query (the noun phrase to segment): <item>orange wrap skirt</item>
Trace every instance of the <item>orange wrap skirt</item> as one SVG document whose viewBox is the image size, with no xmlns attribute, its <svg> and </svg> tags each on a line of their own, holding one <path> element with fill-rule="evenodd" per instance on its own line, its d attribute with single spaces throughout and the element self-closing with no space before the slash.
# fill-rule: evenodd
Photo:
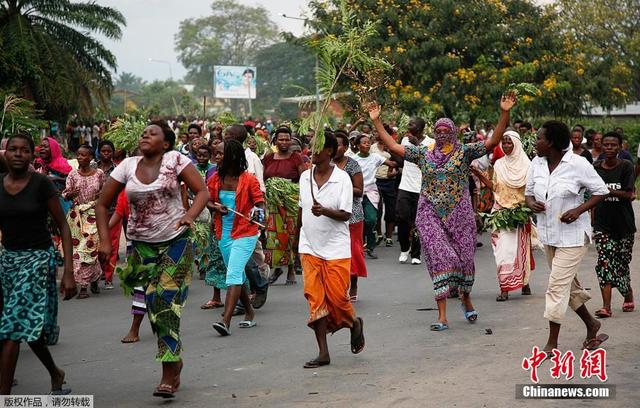
<svg viewBox="0 0 640 408">
<path fill-rule="evenodd" d="M 308 324 L 311 328 L 314 322 L 326 316 L 328 322 L 327 329 L 331 334 L 342 328 L 351 328 L 355 318 L 355 311 L 349 299 L 348 292 L 350 284 L 351 259 L 324 260 L 309 254 L 300 254 L 304 277 L 304 294 L 309 304 L 310 314 Z"/>
</svg>

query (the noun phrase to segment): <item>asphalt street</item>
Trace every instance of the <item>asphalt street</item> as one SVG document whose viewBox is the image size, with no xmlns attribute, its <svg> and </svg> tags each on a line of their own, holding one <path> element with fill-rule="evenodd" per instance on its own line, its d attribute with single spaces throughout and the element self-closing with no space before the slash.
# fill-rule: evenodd
<svg viewBox="0 0 640 408">
<path fill-rule="evenodd" d="M 74 393 L 95 395 L 95 407 L 214 407 L 435 407 L 592 406 L 625 407 L 638 406 L 640 379 L 640 312 L 621 313 L 622 297 L 614 292 L 613 309 L 614 317 L 603 322 L 603 330 L 612 337 L 606 342 L 608 382 L 617 386 L 616 400 L 586 402 L 582 400 L 547 401 L 515 400 L 515 385 L 529 383 L 529 373 L 521 368 L 522 358 L 530 356 L 533 345 L 544 346 L 548 332 L 548 322 L 543 318 L 545 290 L 549 272 L 542 252 L 536 250 L 537 267 L 531 278 L 532 296 L 524 297 L 515 292 L 507 302 L 498 303 L 494 300 L 498 292 L 494 262 L 488 235 L 479 238 L 485 245 L 477 250 L 476 279 L 472 296 L 479 318 L 475 325 L 465 322 L 457 299 L 449 300 L 449 330 L 440 333 L 428 331 L 437 316 L 431 282 L 424 266 L 401 265 L 397 263 L 399 247 L 379 248 L 380 260 L 368 260 L 369 278 L 361 279 L 357 312 L 365 321 L 366 349 L 361 355 L 351 355 L 349 348 L 349 331 L 340 331 L 329 339 L 332 361 L 330 366 L 309 370 L 302 369 L 303 363 L 317 354 L 313 332 L 306 325 L 307 305 L 303 296 L 301 275 L 297 286 L 276 285 L 271 287 L 266 305 L 255 315 L 259 326 L 249 329 L 237 329 L 238 316 L 234 318 L 231 337 L 222 338 L 213 331 L 211 324 L 219 319 L 220 309 L 202 311 L 199 306 L 211 296 L 211 290 L 201 281 L 194 279 L 182 320 L 185 365 L 181 388 L 174 401 L 164 401 L 150 396 L 159 381 L 160 364 L 154 361 L 156 342 L 145 317 L 139 343 L 126 345 L 119 343 L 131 324 L 130 301 L 119 288 L 87 299 L 61 302 L 59 318 L 61 328 L 60 343 L 51 349 L 56 361 L 67 373 L 67 383 Z M 562 328 L 559 348 L 576 352 L 576 377 L 569 381 L 550 379 L 548 362 L 540 369 L 541 382 L 562 384 L 599 383 L 598 379 L 580 380 L 578 359 L 586 330 L 577 316 L 570 311 Z M 14 394 L 43 394 L 49 392 L 48 375 L 27 346 L 23 344 L 16 375 L 19 381 Z M 595 250 L 591 247 L 581 266 L 579 278 L 594 297 L 587 305 L 592 312 L 602 305 L 594 270 Z M 636 245 L 632 265 L 632 285 L 636 294 L 640 294 L 638 269 L 640 245 Z"/>
</svg>

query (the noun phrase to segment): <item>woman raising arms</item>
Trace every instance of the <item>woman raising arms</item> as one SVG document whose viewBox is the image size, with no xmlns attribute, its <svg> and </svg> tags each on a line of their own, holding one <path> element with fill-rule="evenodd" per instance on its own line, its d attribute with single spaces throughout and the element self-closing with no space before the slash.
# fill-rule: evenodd
<svg viewBox="0 0 640 408">
<path fill-rule="evenodd" d="M 399 155 L 409 162 L 417 164 L 422 173 L 422 185 L 416 221 L 427 267 L 433 282 L 439 313 L 438 321 L 431 324 L 431 330 L 438 332 L 449 328 L 446 313 L 446 299 L 452 289 L 458 289 L 461 296 L 464 318 L 474 324 L 478 316 L 471 303 L 470 294 L 475 278 L 474 256 L 476 244 L 476 225 L 468 187 L 471 161 L 484 155 L 498 144 L 509 122 L 509 112 L 516 102 L 515 95 L 502 96 L 500 120 L 491 138 L 484 142 L 461 144 L 457 138 L 457 128 L 451 119 L 439 119 L 433 127 L 435 144 L 430 146 L 400 145 L 387 133 L 380 119 L 380 106 L 374 106 L 369 112 L 380 138 L 392 154 Z"/>
</svg>

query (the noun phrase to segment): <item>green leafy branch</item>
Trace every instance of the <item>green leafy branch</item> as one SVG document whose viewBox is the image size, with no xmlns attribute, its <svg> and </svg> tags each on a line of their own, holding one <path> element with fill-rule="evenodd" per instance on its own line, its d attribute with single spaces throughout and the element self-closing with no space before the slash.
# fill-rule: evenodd
<svg viewBox="0 0 640 408">
<path fill-rule="evenodd" d="M 493 232 L 501 230 L 505 230 L 512 231 L 527 224 L 530 220 L 533 213 L 532 210 L 527 207 L 523 204 L 522 204 L 512 208 L 506 208 L 495 211 L 484 217 L 485 227 Z"/>
</svg>

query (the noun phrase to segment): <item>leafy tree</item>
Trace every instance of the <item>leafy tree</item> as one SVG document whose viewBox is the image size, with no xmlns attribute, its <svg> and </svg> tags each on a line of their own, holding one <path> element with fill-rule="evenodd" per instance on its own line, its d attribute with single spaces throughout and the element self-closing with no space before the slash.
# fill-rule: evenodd
<svg viewBox="0 0 640 408">
<path fill-rule="evenodd" d="M 367 43 L 368 52 L 372 55 L 383 55 L 395 65 L 394 81 L 387 86 L 386 103 L 392 104 L 409 113 L 430 113 L 434 111 L 463 120 L 474 121 L 479 118 L 495 119 L 497 99 L 510 83 L 529 82 L 537 85 L 541 93 L 536 97 L 523 97 L 518 109 L 521 116 L 551 115 L 556 116 L 577 115 L 587 102 L 612 92 L 605 86 L 595 89 L 587 66 L 588 60 L 575 51 L 574 45 L 560 32 L 558 15 L 552 7 L 544 8 L 526 0 L 390 0 L 382 2 L 375 0 L 348 0 L 350 7 L 357 13 L 360 20 L 365 21 L 372 15 L 378 16 L 377 35 L 371 37 Z M 310 4 L 314 14 L 314 27 L 324 35 L 338 35 L 342 29 L 336 5 L 340 0 L 315 0 Z"/>
<path fill-rule="evenodd" d="M 186 80 L 196 85 L 199 90 L 212 92 L 213 83 L 214 65 L 241 65 L 253 62 L 253 54 L 263 48 L 277 41 L 278 31 L 277 27 L 269 17 L 269 12 L 262 6 L 252 7 L 239 4 L 233 0 L 214 0 L 211 7 L 212 15 L 203 17 L 184 20 L 180 24 L 179 30 L 175 38 L 175 48 L 178 54 L 178 58 L 188 71 Z"/>
<path fill-rule="evenodd" d="M 136 101 L 136 96 L 140 95 L 141 90 L 147 84 L 142 78 L 127 72 L 122 72 L 116 79 L 113 86 L 113 90 L 109 106 L 112 115 L 117 115 L 136 110 L 138 107 Z"/>
<path fill-rule="evenodd" d="M 599 87 L 611 86 L 613 93 L 610 98 L 603 98 L 602 104 L 605 108 L 619 103 L 621 99 L 640 100 L 640 0 L 559 0 L 558 5 L 561 23 L 565 30 L 570 41 L 582 51 L 587 59 L 586 64 L 598 72 L 600 78 L 609 79 L 593 85 Z"/>
<path fill-rule="evenodd" d="M 156 80 L 142 87 L 139 94 L 132 99 L 138 106 L 153 115 L 169 116 L 186 115 L 196 115 L 200 113 L 202 108 L 199 102 L 181 83 L 171 80 L 164 81 Z"/>
<path fill-rule="evenodd" d="M 284 42 L 271 45 L 256 52 L 253 57 L 258 72 L 257 81 L 257 97 L 254 109 L 258 112 L 274 109 L 277 116 L 290 117 L 295 117 L 298 108 L 295 104 L 281 105 L 279 102 L 282 97 L 289 97 L 296 96 L 302 93 L 311 94 L 315 93 L 315 81 L 314 77 L 315 63 L 315 56 L 307 47 L 291 42 Z"/>
<path fill-rule="evenodd" d="M 26 98 L 35 101 L 38 108 L 43 109 L 46 117 L 65 117 L 76 109 L 82 115 L 89 115 L 93 112 L 94 100 L 105 103 L 112 88 L 110 70 L 116 70 L 116 58 L 91 34 L 99 34 L 111 39 L 121 38 L 121 28 L 126 24 L 123 15 L 117 10 L 86 1 L 54 0 L 0 0 L 0 47 L 2 54 L 0 61 L 0 89 L 11 89 Z"/>
</svg>

